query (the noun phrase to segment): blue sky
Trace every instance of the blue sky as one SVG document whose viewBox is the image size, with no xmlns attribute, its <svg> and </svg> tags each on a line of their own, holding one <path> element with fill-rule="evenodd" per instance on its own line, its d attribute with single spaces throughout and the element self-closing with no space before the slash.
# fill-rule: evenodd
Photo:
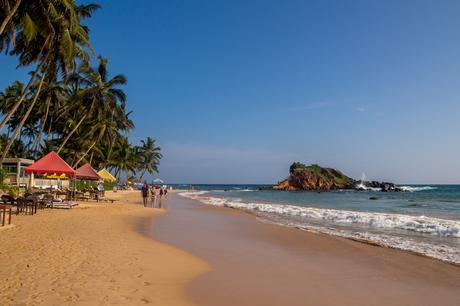
<svg viewBox="0 0 460 306">
<path fill-rule="evenodd" d="M 335 167 L 358 179 L 364 172 L 369 179 L 419 183 L 460 183 L 460 1 L 376 1 L 236 0 L 170 1 L 99 1 L 103 6 L 89 23 L 93 45 L 97 52 L 109 58 L 111 73 L 125 73 L 129 81 L 126 90 L 136 129 L 130 134 L 134 142 L 149 135 L 156 138 L 164 153 L 159 176 L 167 181 L 181 183 L 273 183 L 287 175 L 289 164 L 298 161 Z M 15 71 L 15 60 L 1 55 L 0 88 L 4 87 L 14 79 L 24 77 L 26 71 Z"/>
</svg>

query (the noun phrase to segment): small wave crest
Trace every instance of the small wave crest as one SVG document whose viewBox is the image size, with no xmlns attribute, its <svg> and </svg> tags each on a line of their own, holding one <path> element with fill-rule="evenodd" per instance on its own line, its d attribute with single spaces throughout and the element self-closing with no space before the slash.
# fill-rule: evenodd
<svg viewBox="0 0 460 306">
<path fill-rule="evenodd" d="M 203 195 L 210 192 L 208 191 L 188 191 L 184 192 L 178 193 L 179 195 L 190 198 L 195 198 L 199 196 Z"/>
<path fill-rule="evenodd" d="M 424 191 L 437 189 L 437 187 L 427 186 L 401 186 L 399 187 L 405 191 L 411 192 Z"/>
</svg>

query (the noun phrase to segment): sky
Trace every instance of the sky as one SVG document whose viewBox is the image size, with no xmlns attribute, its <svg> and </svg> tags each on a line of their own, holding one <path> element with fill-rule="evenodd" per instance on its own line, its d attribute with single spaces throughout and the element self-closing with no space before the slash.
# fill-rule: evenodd
<svg viewBox="0 0 460 306">
<path fill-rule="evenodd" d="M 460 183 L 460 1 L 388 0 L 383 1 L 283 0 L 119 1 L 99 1 L 103 6 L 87 23 L 91 29 L 90 38 L 97 53 L 109 58 L 109 72 L 113 74 L 124 73 L 129 80 L 125 89 L 136 126 L 129 136 L 134 143 L 148 136 L 154 137 L 162 149 L 163 155 L 158 176 L 170 183 L 274 183 L 287 176 L 289 165 L 295 161 L 334 167 L 355 178 L 360 178 L 364 172 L 368 179 L 390 181 L 398 183 Z M 4 88 L 15 79 L 24 79 L 28 69 L 15 69 L 16 59 L 0 55 L 0 88 Z"/>
</svg>

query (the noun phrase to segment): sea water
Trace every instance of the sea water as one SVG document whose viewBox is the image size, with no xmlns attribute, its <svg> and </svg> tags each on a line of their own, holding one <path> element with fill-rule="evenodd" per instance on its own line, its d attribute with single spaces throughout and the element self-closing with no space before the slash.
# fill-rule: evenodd
<svg viewBox="0 0 460 306">
<path fill-rule="evenodd" d="M 195 199 L 209 205 L 221 206 L 251 211 L 256 213 L 261 221 L 294 227 L 304 230 L 324 233 L 377 244 L 388 247 L 406 250 L 452 263 L 460 264 L 460 185 L 402 185 L 407 192 L 349 191 L 315 192 L 294 192 L 258 190 L 268 186 L 258 185 L 193 185 L 198 191 L 181 193 L 182 196 Z M 378 198 L 371 201 L 370 197 Z"/>
</svg>

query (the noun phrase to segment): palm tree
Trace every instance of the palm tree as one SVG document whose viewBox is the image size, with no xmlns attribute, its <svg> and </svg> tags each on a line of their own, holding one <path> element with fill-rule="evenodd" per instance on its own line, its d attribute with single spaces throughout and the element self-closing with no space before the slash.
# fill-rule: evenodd
<svg viewBox="0 0 460 306">
<path fill-rule="evenodd" d="M 16 12 L 22 19 L 12 17 L 16 22 L 11 26 L 7 34 L 0 36 L 0 49 L 7 48 L 12 40 L 14 40 L 13 49 L 10 53 L 18 56 L 20 65 L 24 66 L 39 62 L 22 94 L 12 108 L 5 116 L 0 124 L 0 130 L 3 128 L 24 100 L 37 75 L 41 72 L 40 85 L 35 93 L 34 104 L 39 95 L 45 78 L 48 73 L 52 79 L 60 72 L 64 74 L 75 68 L 75 63 L 78 58 L 87 63 L 87 55 L 86 50 L 91 48 L 88 38 L 88 29 L 80 23 L 80 17 L 87 18 L 98 5 L 78 7 L 75 3 L 64 0 L 44 1 L 26 1 Z M 5 148 L 2 159 L 6 156 L 10 147 L 20 131 L 15 131 L 10 145 Z M 12 39 L 11 35 L 15 35 L 16 31 L 18 35 Z M 23 121 L 27 120 L 28 112 Z"/>
<path fill-rule="evenodd" d="M 38 98 L 38 94 L 35 94 L 33 99 L 28 109 L 22 118 L 19 124 L 7 145 L 6 146 L 3 151 L 3 153 L 0 159 L 0 164 L 2 164 L 2 162 L 7 155 L 9 150 L 14 143 L 14 142 L 21 132 L 22 128 L 29 116 L 34 107 L 35 104 Z M 45 77 L 41 77 L 38 86 L 37 91 L 39 92 L 43 86 L 44 78 Z"/>
<path fill-rule="evenodd" d="M 1 0 L 0 3 L 0 20 L 3 20 L 1 24 L 0 25 L 0 35 L 2 35 L 5 30 L 10 23 L 18 8 L 21 3 L 21 0 L 12 1 L 6 0 Z"/>
<path fill-rule="evenodd" d="M 18 140 L 23 141 L 24 136 L 27 140 L 26 146 L 30 152 L 32 152 L 31 147 L 35 139 L 37 138 L 38 134 L 38 128 L 36 122 L 32 121 L 29 121 L 24 124 Z"/>
<path fill-rule="evenodd" d="M 142 171 L 139 179 L 142 180 L 143 176 L 147 172 L 151 174 L 158 172 L 158 168 L 159 162 L 163 155 L 160 152 L 160 147 L 156 147 L 155 140 L 150 137 L 147 137 L 146 141 L 142 140 L 141 141 L 142 146 L 138 147 L 138 152 L 140 155 L 140 162 L 137 168 Z"/>
<path fill-rule="evenodd" d="M 15 81 L 2 92 L 0 94 L 0 114 L 2 115 L 6 115 L 12 108 L 17 100 L 17 99 L 22 93 L 24 89 L 24 84 L 18 81 Z"/>
<path fill-rule="evenodd" d="M 40 99 L 40 103 L 38 103 L 37 108 L 34 112 L 40 117 L 39 121 L 40 125 L 38 129 L 38 134 L 31 148 L 32 151 L 36 151 L 42 139 L 44 133 L 45 127 L 49 119 L 50 110 L 52 111 L 60 108 L 62 101 L 66 95 L 66 90 L 64 82 L 60 81 L 52 82 L 47 82 L 42 90 L 42 94 L 39 99 Z M 50 128 L 52 128 L 50 123 Z"/>
<path fill-rule="evenodd" d="M 125 134 L 135 126 L 126 107 L 126 95 L 120 87 L 126 83 L 126 77 L 120 74 L 110 78 L 107 70 L 108 60 L 100 56 L 97 67 L 90 68 L 88 54 L 93 52 L 88 39 L 89 29 L 80 22 L 84 19 L 89 18 L 94 10 L 99 8 L 98 4 L 78 5 L 73 0 L 0 0 L 0 51 L 18 58 L 19 66 L 35 66 L 26 85 L 17 81 L 0 93 L 0 129 L 7 132 L 0 135 L 1 160 L 7 156 L 35 156 L 56 150 L 75 167 L 83 161 L 94 161 L 94 164 L 114 170 L 117 180 L 122 172 L 128 177 L 134 175 L 139 171 L 141 180 L 146 173 L 157 173 L 159 161 L 163 157 L 153 138 L 149 137 L 138 146 L 130 144 Z"/>
<path fill-rule="evenodd" d="M 127 137 L 120 137 L 116 142 L 114 146 L 111 158 L 108 162 L 107 166 L 111 167 L 115 169 L 115 176 L 119 181 L 120 173 L 123 172 L 128 175 L 130 172 L 134 174 L 136 173 L 136 169 L 138 162 L 139 155 L 136 154 L 136 149 L 129 142 Z"/>
<path fill-rule="evenodd" d="M 99 56 L 99 64 L 96 70 L 83 66 L 80 70 L 69 77 L 69 81 L 77 83 L 79 88 L 74 93 L 72 99 L 81 103 L 70 103 L 68 108 L 64 111 L 67 113 L 84 114 L 79 117 L 70 118 L 68 126 L 73 126 L 72 130 L 69 131 L 63 141 L 59 146 L 58 153 L 62 150 L 72 136 L 86 120 L 93 123 L 90 125 L 99 132 L 94 136 L 96 141 L 106 137 L 110 139 L 113 135 L 112 132 L 121 130 L 120 128 L 127 130 L 134 124 L 126 118 L 119 115 L 124 113 L 126 94 L 118 86 L 126 84 L 126 77 L 122 75 L 117 75 L 110 79 L 108 77 L 107 68 L 108 60 Z M 111 131 L 110 127 L 115 127 Z"/>
</svg>

